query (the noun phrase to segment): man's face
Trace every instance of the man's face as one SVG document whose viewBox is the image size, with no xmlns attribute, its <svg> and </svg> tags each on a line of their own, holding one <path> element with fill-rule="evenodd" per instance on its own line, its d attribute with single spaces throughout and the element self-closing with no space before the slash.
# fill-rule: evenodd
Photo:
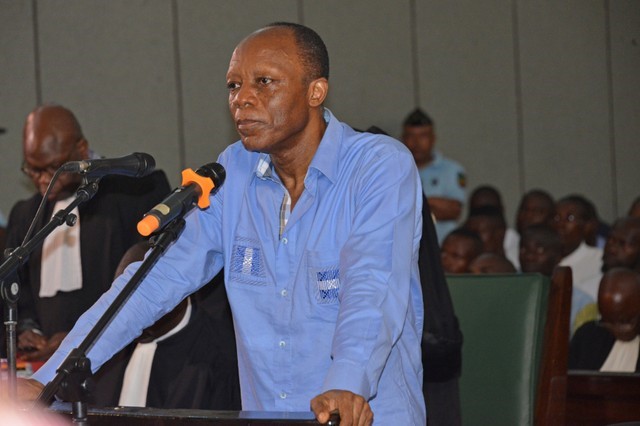
<svg viewBox="0 0 640 426">
<path fill-rule="evenodd" d="M 517 215 L 517 222 L 516 226 L 519 233 L 522 233 L 527 227 L 538 224 L 549 223 L 553 213 L 553 207 L 549 205 L 547 201 L 537 196 L 531 195 L 524 199 L 519 208 Z"/>
<path fill-rule="evenodd" d="M 85 157 L 86 141 L 82 140 L 60 140 L 70 136 L 50 131 L 45 123 L 37 127 L 27 125 L 24 132 L 23 149 L 24 158 L 22 170 L 32 181 L 41 195 L 45 193 L 55 171 L 66 162 L 80 160 Z M 66 173 L 62 173 L 50 191 L 47 200 L 56 201 L 68 197 L 76 190 L 81 180 L 79 175 Z"/>
<path fill-rule="evenodd" d="M 624 220 L 616 223 L 611 231 L 604 247 L 603 260 L 603 272 L 615 267 L 626 267 L 632 269 L 637 269 L 640 265 L 640 230 L 634 228 L 626 225 Z"/>
<path fill-rule="evenodd" d="M 626 341 L 632 341 L 640 332 L 640 310 L 638 307 L 638 298 L 634 291 L 620 285 L 619 282 L 622 278 L 616 276 L 610 277 L 605 274 L 601 282 L 598 297 L 598 306 L 601 316 L 600 325 L 606 328 L 617 340 Z"/>
<path fill-rule="evenodd" d="M 562 256 L 558 251 L 557 253 L 551 248 L 546 246 L 535 238 L 522 238 L 520 243 L 519 258 L 522 272 L 531 273 L 540 273 L 547 276 L 551 276 L 554 268 L 558 264 Z"/>
<path fill-rule="evenodd" d="M 284 152 L 298 144 L 309 121 L 310 109 L 307 99 L 309 85 L 305 83 L 305 71 L 299 59 L 298 50 L 293 35 L 288 31 L 281 29 L 269 29 L 245 39 L 236 49 L 231 58 L 227 75 L 227 84 L 229 91 L 229 106 L 231 114 L 243 144 L 247 150 L 270 153 Z"/>
<path fill-rule="evenodd" d="M 432 160 L 432 153 L 436 138 L 433 126 L 429 125 L 425 125 L 421 126 L 404 126 L 402 138 L 403 142 L 411 152 L 413 154 L 415 161 L 418 165 L 424 165 Z"/>
<path fill-rule="evenodd" d="M 472 242 L 466 238 L 456 235 L 449 235 L 443 242 L 441 252 L 441 257 L 444 270 L 448 273 L 469 273 L 469 266 L 476 256 Z"/>
<path fill-rule="evenodd" d="M 563 246 L 563 252 L 565 256 L 573 252 L 581 243 L 585 237 L 585 230 L 586 222 L 584 218 L 584 213 L 579 205 L 573 202 L 568 201 L 566 202 L 560 202 L 556 205 L 554 220 L 553 219 L 554 227 L 560 236 Z"/>
<path fill-rule="evenodd" d="M 495 253 L 501 254 L 504 250 L 503 246 L 505 229 L 498 227 L 497 224 L 493 218 L 485 216 L 471 216 L 466 222 L 464 227 L 478 234 L 483 243 L 483 248 L 484 252 Z"/>
</svg>

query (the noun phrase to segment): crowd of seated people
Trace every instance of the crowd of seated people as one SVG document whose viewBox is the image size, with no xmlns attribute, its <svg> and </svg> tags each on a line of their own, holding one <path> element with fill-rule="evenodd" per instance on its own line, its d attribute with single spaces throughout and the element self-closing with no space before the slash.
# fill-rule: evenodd
<svg viewBox="0 0 640 426">
<path fill-rule="evenodd" d="M 572 336 L 583 324 L 599 319 L 601 314 L 598 309 L 599 291 L 604 273 L 614 268 L 625 268 L 640 272 L 640 197 L 633 202 L 626 215 L 609 225 L 599 218 L 594 203 L 583 195 L 571 194 L 556 200 L 546 191 L 534 188 L 523 195 L 518 206 L 514 229 L 508 226 L 501 195 L 498 189 L 489 185 L 481 185 L 474 189 L 468 199 L 468 212 L 464 221 L 444 238 L 441 248 L 442 261 L 445 272 L 455 274 L 465 273 L 482 274 L 509 273 L 540 273 L 550 277 L 556 266 L 569 266 L 572 271 L 573 287 L 570 326 Z"/>
</svg>

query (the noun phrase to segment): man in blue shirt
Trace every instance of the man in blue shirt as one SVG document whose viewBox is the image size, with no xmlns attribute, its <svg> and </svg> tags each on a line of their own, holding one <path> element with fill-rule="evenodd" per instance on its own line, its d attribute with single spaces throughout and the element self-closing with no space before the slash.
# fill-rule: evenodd
<svg viewBox="0 0 640 426">
<path fill-rule="evenodd" d="M 403 129 L 402 140 L 412 153 L 420 173 L 423 190 L 428 200 L 432 213 L 435 218 L 435 225 L 440 245 L 448 233 L 457 227 L 457 222 L 460 217 L 466 197 L 466 174 L 464 168 L 458 163 L 444 156 L 438 151 L 434 149 L 436 138 L 433 121 L 426 113 L 417 107 L 413 112 L 409 114 L 403 123 Z"/>
<path fill-rule="evenodd" d="M 248 36 L 235 48 L 228 70 L 229 107 L 241 141 L 230 146 L 218 159 L 228 172 L 226 181 L 207 210 L 193 210 L 186 218 L 187 226 L 177 242 L 170 247 L 88 354 L 94 369 L 183 299 L 212 278 L 224 266 L 226 287 L 236 330 L 243 410 L 308 411 L 309 405 L 321 424 L 327 421 L 332 410 L 339 409 L 342 425 L 371 424 L 375 414 L 376 424 L 425 425 L 426 419 L 422 389 L 421 341 L 423 306 L 417 263 L 422 226 L 420 181 L 412 156 L 403 145 L 386 136 L 357 132 L 339 121 L 323 106 L 328 90 L 328 56 L 323 42 L 315 32 L 299 24 L 275 23 Z M 51 380 L 57 367 L 130 278 L 135 268 L 130 267 L 104 297 L 82 317 L 56 355 L 33 376 L 41 384 Z M 24 391 L 41 388 L 38 384 L 22 382 L 20 391 Z"/>
</svg>

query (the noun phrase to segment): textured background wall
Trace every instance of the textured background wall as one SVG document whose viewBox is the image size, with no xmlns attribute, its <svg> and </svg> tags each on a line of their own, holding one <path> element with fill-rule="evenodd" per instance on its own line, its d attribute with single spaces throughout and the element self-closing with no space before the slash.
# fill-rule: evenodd
<svg viewBox="0 0 640 426">
<path fill-rule="evenodd" d="M 206 0 L 0 0 L 0 126 L 8 131 L 0 136 L 0 208 L 6 215 L 15 201 L 31 193 L 29 182 L 20 175 L 22 122 L 30 110 L 40 102 L 59 102 L 75 111 L 93 148 L 105 156 L 121 156 L 137 150 L 151 153 L 176 186 L 181 169 L 211 162 L 236 136 L 227 112 L 225 74 L 232 48 L 248 33 L 269 22 L 283 20 L 303 23 L 317 30 L 327 43 L 331 59 L 331 91 L 327 105 L 339 118 L 360 129 L 375 124 L 397 137 L 402 119 L 416 105 L 422 106 L 436 119 L 439 149 L 467 166 L 470 190 L 481 184 L 493 184 L 502 191 L 510 223 L 522 191 L 541 186 L 558 197 L 574 192 L 586 194 L 595 202 L 603 219 L 610 220 L 624 213 L 634 197 L 640 194 L 640 45 L 640 1 L 558 0 L 537 1 L 511 0 L 346 0 L 244 0 L 240 1 Z"/>
</svg>

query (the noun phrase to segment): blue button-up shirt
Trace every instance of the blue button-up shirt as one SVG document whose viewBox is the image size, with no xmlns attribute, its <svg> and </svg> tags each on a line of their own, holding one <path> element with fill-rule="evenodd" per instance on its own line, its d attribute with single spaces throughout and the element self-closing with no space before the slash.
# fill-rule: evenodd
<svg viewBox="0 0 640 426">
<path fill-rule="evenodd" d="M 99 341 L 88 353 L 94 369 L 188 295 L 210 280 L 223 267 L 236 332 L 243 410 L 308 411 L 311 398 L 329 389 L 346 389 L 369 399 L 377 424 L 425 424 L 420 343 L 423 320 L 422 301 L 416 258 L 422 230 L 420 181 L 412 156 L 401 143 L 384 136 L 356 132 L 325 110 L 328 126 L 307 173 L 304 190 L 280 232 L 281 209 L 286 190 L 266 155 L 246 151 L 240 142 L 229 147 L 218 159 L 227 171 L 227 179 L 207 210 L 195 210 L 187 215 L 185 231 L 158 262 Z M 79 322 L 58 352 L 34 377 L 46 383 L 63 357 L 88 330 L 132 274 L 133 265 Z"/>
</svg>

